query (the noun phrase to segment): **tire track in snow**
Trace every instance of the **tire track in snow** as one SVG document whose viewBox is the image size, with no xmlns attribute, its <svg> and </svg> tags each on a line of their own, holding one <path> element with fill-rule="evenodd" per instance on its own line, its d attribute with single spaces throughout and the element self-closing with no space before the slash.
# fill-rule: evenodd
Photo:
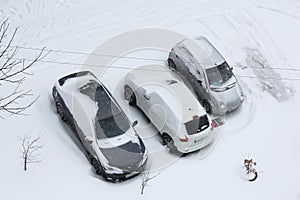
<svg viewBox="0 0 300 200">
<path fill-rule="evenodd" d="M 257 6 L 258 9 L 260 9 L 268 11 L 274 13 L 283 15 L 291 18 L 300 22 L 300 17 L 296 16 L 282 10 L 281 10 L 274 8 L 267 7 L 263 6 Z M 300 8 L 299 6 L 298 8 Z"/>
<path fill-rule="evenodd" d="M 40 12 L 41 14 L 44 9 L 44 1 L 42 0 L 40 0 L 38 4 L 37 15 L 40 15 Z"/>
<path fill-rule="evenodd" d="M 219 37 L 212 28 L 209 27 L 204 21 L 200 19 L 196 19 L 197 22 L 199 23 L 209 32 L 219 41 L 220 41 L 220 38 Z"/>
<path fill-rule="evenodd" d="M 260 78 L 258 79 L 261 85 L 261 87 L 262 91 L 266 91 L 267 92 L 272 96 L 279 102 L 287 101 L 288 100 L 293 96 L 294 96 L 295 91 L 292 87 L 287 85 L 280 80 L 281 76 L 281 75 L 277 73 L 273 70 L 268 62 L 260 52 L 256 49 L 247 48 L 246 50 L 247 56 L 246 61 L 247 65 L 257 67 L 254 69 L 252 69 L 255 75 Z M 275 79 L 267 79 L 264 77 L 271 77 Z"/>
<path fill-rule="evenodd" d="M 229 24 L 229 25 L 235 32 L 236 33 L 238 34 L 240 32 L 232 22 L 228 19 L 226 15 L 222 15 L 222 19 Z"/>
<path fill-rule="evenodd" d="M 223 43 L 223 42 L 213 29 L 214 28 L 212 28 L 202 20 L 200 19 L 194 19 L 199 23 L 216 39 L 221 46 L 222 44 L 223 49 L 227 51 L 227 52 L 231 52 L 230 51 Z"/>
<path fill-rule="evenodd" d="M 238 18 L 231 15 L 227 16 L 227 21 L 229 21 L 233 24 L 238 27 L 238 29 L 243 31 L 243 35 L 245 39 L 249 42 L 249 45 L 256 49 L 258 48 L 265 49 L 267 50 L 264 52 L 269 52 L 270 57 L 273 58 L 282 57 L 282 53 L 280 49 L 272 38 L 271 36 L 265 28 L 259 21 L 258 19 L 253 16 L 250 12 L 251 11 L 243 10 L 238 14 Z M 282 58 L 281 62 L 286 62 L 286 58 Z"/>
<path fill-rule="evenodd" d="M 274 48 L 270 48 L 273 49 L 274 49 L 278 52 L 273 56 L 279 57 L 282 63 L 282 66 L 286 68 L 290 68 L 290 66 L 288 65 L 286 57 L 283 56 L 283 53 L 276 43 L 276 42 L 272 37 L 270 34 L 263 25 L 251 12 L 247 10 L 244 10 L 245 14 L 253 21 L 254 21 L 260 31 L 261 29 L 266 37 L 267 35 L 268 40 L 270 40 L 270 42 Z M 267 40 L 265 39 L 264 39 L 265 41 Z"/>
<path fill-rule="evenodd" d="M 30 15 L 31 11 L 30 7 L 31 1 L 30 0 L 26 0 L 25 2 L 25 6 L 27 10 L 27 11 Z"/>
<path fill-rule="evenodd" d="M 255 17 L 248 11 L 243 10 L 240 15 L 238 19 L 231 16 L 228 20 L 237 24 L 240 29 L 244 30 L 244 36 L 252 43 L 257 44 L 252 47 L 248 47 L 245 49 L 246 53 L 246 62 L 248 66 L 253 66 L 257 68 L 251 68 L 256 77 L 260 77 L 258 80 L 260 84 L 263 91 L 266 91 L 278 101 L 280 102 L 289 100 L 292 95 L 293 97 L 294 89 L 279 80 L 269 80 L 264 77 L 271 77 L 280 79 L 281 75 L 275 72 L 275 70 L 271 69 L 270 63 L 263 56 L 259 49 L 267 49 L 263 52 L 269 52 L 270 58 L 275 58 L 279 57 L 282 66 L 287 65 L 286 58 L 282 56 L 282 52 L 263 25 L 259 21 L 256 17 Z"/>
</svg>

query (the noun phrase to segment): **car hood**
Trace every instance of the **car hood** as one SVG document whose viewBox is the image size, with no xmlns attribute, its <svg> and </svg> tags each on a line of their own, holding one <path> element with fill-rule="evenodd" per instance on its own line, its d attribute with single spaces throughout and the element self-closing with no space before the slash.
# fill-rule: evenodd
<svg viewBox="0 0 300 200">
<path fill-rule="evenodd" d="M 223 102 L 227 105 L 235 104 L 236 102 L 240 101 L 241 94 L 242 96 L 243 94 L 241 88 L 238 82 L 234 76 L 233 77 L 221 86 L 221 88 L 224 88 L 225 90 L 221 92 L 215 92 L 213 91 L 214 96 L 216 97 L 219 102 Z"/>
<path fill-rule="evenodd" d="M 115 167 L 116 167 L 126 172 L 132 172 L 137 170 L 140 166 L 140 162 L 144 159 L 145 149 L 144 145 L 140 139 L 139 140 L 138 144 L 137 142 L 130 141 L 122 145 L 110 148 L 102 148 L 101 150 L 103 154 L 107 160 L 109 165 Z"/>
</svg>

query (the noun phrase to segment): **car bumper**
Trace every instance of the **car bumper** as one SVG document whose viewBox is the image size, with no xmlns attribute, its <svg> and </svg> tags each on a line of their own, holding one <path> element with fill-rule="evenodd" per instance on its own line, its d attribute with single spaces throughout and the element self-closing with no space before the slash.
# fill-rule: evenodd
<svg viewBox="0 0 300 200">
<path fill-rule="evenodd" d="M 131 171 L 125 171 L 122 173 L 112 173 L 106 172 L 106 180 L 113 182 L 120 182 L 133 178 L 138 175 L 142 172 L 143 172 L 146 166 L 146 165 L 148 158 L 149 157 L 147 157 L 142 165 L 136 169 Z"/>
<path fill-rule="evenodd" d="M 221 109 L 220 107 L 213 107 L 212 109 L 212 113 L 215 115 L 221 115 L 221 116 L 225 115 L 225 114 L 233 111 L 240 107 L 240 106 L 243 102 L 243 100 L 239 101 L 235 103 L 227 104 L 225 108 Z"/>
<path fill-rule="evenodd" d="M 181 143 L 177 145 L 177 150 L 181 153 L 188 153 L 193 152 L 205 147 L 211 143 L 214 139 L 214 131 L 212 131 L 204 137 L 200 139 L 199 138 L 199 142 L 192 141 L 188 143 L 184 144 L 185 143 Z"/>
<path fill-rule="evenodd" d="M 243 102 L 243 100 L 237 102 L 236 103 L 230 104 L 227 105 L 227 112 L 230 112 L 238 108 L 239 106 L 240 108 L 240 106 Z"/>
</svg>

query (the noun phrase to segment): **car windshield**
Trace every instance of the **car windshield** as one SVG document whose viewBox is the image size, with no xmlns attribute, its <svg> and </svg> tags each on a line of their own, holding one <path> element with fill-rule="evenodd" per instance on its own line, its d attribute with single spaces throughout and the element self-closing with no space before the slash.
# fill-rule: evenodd
<svg viewBox="0 0 300 200">
<path fill-rule="evenodd" d="M 130 127 L 129 121 L 124 113 L 115 103 L 111 98 L 108 93 L 100 84 L 93 80 L 90 81 L 90 82 L 79 89 L 81 93 L 86 95 L 91 98 L 91 100 L 95 102 L 98 108 L 95 118 L 95 127 L 96 135 L 97 139 L 101 139 L 114 137 L 122 134 L 127 131 Z"/>
<path fill-rule="evenodd" d="M 95 122 L 96 129 L 96 133 L 97 139 L 101 139 L 110 138 L 121 135 L 122 134 L 128 130 L 130 126 L 126 117 L 124 113 L 122 112 L 119 113 L 103 119 L 99 119 L 99 120 Z"/>
<path fill-rule="evenodd" d="M 221 64 L 215 67 L 214 67 L 207 69 L 206 68 L 206 72 L 208 80 L 210 86 L 212 86 L 216 87 L 221 86 L 232 77 L 233 74 L 230 68 L 226 62 L 225 62 Z"/>
</svg>

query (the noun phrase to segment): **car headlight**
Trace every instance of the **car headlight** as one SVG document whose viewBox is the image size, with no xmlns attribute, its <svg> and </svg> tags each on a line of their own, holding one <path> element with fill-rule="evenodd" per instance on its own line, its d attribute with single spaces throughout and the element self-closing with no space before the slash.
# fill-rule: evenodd
<svg viewBox="0 0 300 200">
<path fill-rule="evenodd" d="M 244 96 L 242 94 L 240 97 L 240 101 L 244 101 Z"/>
<path fill-rule="evenodd" d="M 139 162 L 139 167 L 143 165 L 143 163 L 144 165 L 147 160 L 148 160 L 148 156 L 146 151 L 144 154 L 144 156 L 140 163 Z"/>
<path fill-rule="evenodd" d="M 109 164 L 103 163 L 102 162 L 102 167 L 103 167 L 106 173 L 122 173 L 124 172 L 120 169 L 112 166 L 107 165 Z"/>
<path fill-rule="evenodd" d="M 223 111 L 224 110 L 226 109 L 226 105 L 222 102 L 220 103 L 220 107 Z"/>
</svg>

